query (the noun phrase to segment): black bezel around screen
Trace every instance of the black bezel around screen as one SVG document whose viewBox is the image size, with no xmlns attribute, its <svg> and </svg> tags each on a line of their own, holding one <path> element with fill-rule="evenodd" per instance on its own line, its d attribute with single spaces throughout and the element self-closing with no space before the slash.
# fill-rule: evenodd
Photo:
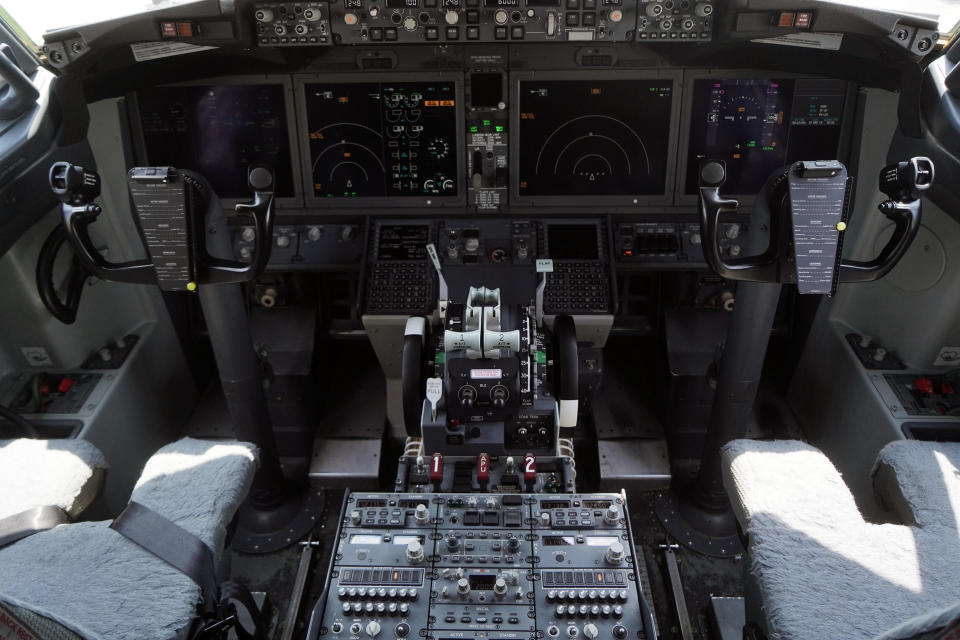
<svg viewBox="0 0 960 640">
<path fill-rule="evenodd" d="M 790 104 L 792 110 L 797 81 L 820 81 L 837 82 L 844 93 L 844 104 L 838 128 L 838 144 L 831 157 L 823 158 L 793 158 L 788 147 L 786 160 L 793 161 L 799 159 L 837 159 L 844 163 L 848 162 L 852 119 L 856 106 L 856 86 L 852 83 L 836 79 L 800 74 L 783 73 L 760 70 L 720 69 L 716 70 L 687 72 L 685 77 L 684 106 L 681 127 L 684 133 L 677 164 L 676 205 L 696 204 L 698 197 L 695 186 L 691 189 L 687 189 L 691 173 L 697 170 L 690 162 L 692 137 L 703 131 L 693 125 L 697 114 L 695 100 L 704 97 L 696 92 L 698 82 L 722 82 L 738 80 L 776 81 L 787 81 L 791 83 Z M 736 183 L 729 182 L 721 188 L 721 193 L 726 196 L 736 197 L 742 204 L 751 204 L 768 176 L 762 176 L 754 189 L 736 189 Z M 778 165 L 766 167 L 771 174 L 782 164 L 774 163 Z"/>
<path fill-rule="evenodd" d="M 157 166 L 170 165 L 195 171 L 210 180 L 224 208 L 231 208 L 236 202 L 249 202 L 253 194 L 246 189 L 246 166 L 257 160 L 248 156 L 249 150 L 216 147 L 217 143 L 230 147 L 231 140 L 220 133 L 198 125 L 201 135 L 204 130 L 215 135 L 209 140 L 201 140 L 196 144 L 205 149 L 210 148 L 211 158 L 218 165 L 227 164 L 230 154 L 240 154 L 237 162 L 238 174 L 234 179 L 236 188 L 235 193 L 225 195 L 218 190 L 216 172 L 205 171 L 203 164 L 194 164 L 187 160 L 183 162 L 172 162 L 170 158 L 149 149 L 141 118 L 142 114 L 141 97 L 136 91 L 127 96 L 134 150 L 135 164 L 142 166 Z M 294 208 L 302 206 L 301 174 L 291 78 L 287 75 L 273 76 L 228 76 L 155 87 L 145 90 L 170 91 L 189 90 L 201 87 L 234 87 L 267 85 L 280 87 L 283 97 L 283 113 L 285 118 L 290 169 L 282 166 L 271 167 L 277 172 L 276 206 L 283 208 Z"/>
<path fill-rule="evenodd" d="M 618 207 L 631 208 L 672 203 L 673 198 L 678 127 L 676 120 L 681 102 L 682 85 L 680 72 L 645 71 L 547 72 L 517 72 L 510 75 L 511 106 L 510 152 L 511 176 L 511 203 L 516 206 L 588 207 Z M 547 179 L 544 187 L 521 189 L 521 183 L 535 152 L 533 167 L 541 167 L 546 156 L 553 157 L 555 174 L 566 168 L 589 180 L 592 167 L 582 163 L 595 160 L 601 175 L 608 166 L 611 174 L 624 173 L 628 159 L 643 156 L 647 171 L 657 175 L 654 186 L 628 189 L 631 193 L 612 193 L 599 187 L 592 193 L 577 193 L 574 187 L 564 194 L 565 183 L 560 177 Z M 570 97 L 563 94 L 587 91 L 584 97 L 595 95 L 599 99 L 621 100 L 595 114 L 563 114 L 558 112 L 565 104 L 544 99 L 542 114 L 546 114 L 549 124 L 541 131 L 536 131 L 537 141 L 526 141 L 523 136 L 523 120 L 531 121 L 522 93 L 541 83 L 541 88 L 554 89 L 558 100 Z M 630 96 L 622 88 L 634 84 L 639 96 L 645 97 L 666 82 L 671 84 L 670 96 L 657 95 L 664 102 L 661 115 L 666 121 L 638 134 L 638 120 L 628 123 L 609 115 L 612 110 L 628 111 L 635 106 L 637 119 L 649 117 L 640 104 L 622 102 Z M 572 144 L 593 144 L 592 135 L 604 141 L 614 155 L 623 158 L 623 166 L 615 166 L 605 153 L 583 153 L 568 167 L 562 166 Z M 557 129 L 590 124 L 585 130 L 567 135 Z M 636 150 L 629 149 L 623 140 L 639 139 Z M 548 146 L 561 139 L 568 141 L 557 151 Z M 645 144 L 643 133 L 656 139 L 656 144 Z M 615 128 L 609 132 L 599 130 L 608 123 Z M 554 133 L 546 134 L 546 127 L 552 128 Z M 630 166 L 631 176 L 638 170 Z M 607 182 L 618 189 L 621 184 Z"/>
<path fill-rule="evenodd" d="M 464 114 L 463 73 L 405 73 L 399 74 L 367 73 L 325 73 L 321 74 L 302 74 L 294 76 L 298 128 L 305 139 L 300 140 L 301 168 L 305 203 L 307 207 L 336 209 L 434 207 L 440 208 L 463 206 L 466 201 L 466 186 L 463 179 L 464 169 L 464 133 L 462 125 Z M 319 197 L 314 188 L 313 161 L 310 142 L 311 131 L 306 92 L 315 90 L 315 85 L 327 85 L 332 86 L 352 85 L 359 88 L 365 85 L 377 85 L 381 83 L 403 85 L 441 83 L 452 83 L 454 91 L 454 123 L 455 149 L 448 150 L 456 157 L 456 172 L 451 178 L 456 183 L 456 195 L 423 195 L 391 195 L 340 197 Z M 386 172 L 391 167 L 383 167 Z"/>
</svg>

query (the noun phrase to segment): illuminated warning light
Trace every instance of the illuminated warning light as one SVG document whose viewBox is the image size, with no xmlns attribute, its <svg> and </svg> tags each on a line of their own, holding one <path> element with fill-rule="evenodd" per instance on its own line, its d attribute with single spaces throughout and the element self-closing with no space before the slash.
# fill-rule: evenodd
<svg viewBox="0 0 960 640">
<path fill-rule="evenodd" d="M 528 119 L 530 120 L 535 119 L 535 114 L 533 113 L 527 112 L 529 113 L 521 113 L 521 119 Z"/>
<path fill-rule="evenodd" d="M 347 96 L 341 96 L 337 98 L 337 101 L 342 104 L 345 104 L 349 102 L 349 97 Z"/>
<path fill-rule="evenodd" d="M 775 147 L 771 146 L 763 146 L 762 149 L 766 151 L 773 151 Z"/>
<path fill-rule="evenodd" d="M 439 101 L 437 100 L 426 100 L 423 104 L 427 107 L 434 107 L 439 106 Z"/>
<path fill-rule="evenodd" d="M 623 252 L 623 256 L 626 257 L 632 257 L 633 255 L 633 251 L 629 249 L 625 249 Z"/>
<path fill-rule="evenodd" d="M 782 124 L 783 120 L 783 113 L 781 110 L 777 115 L 777 124 Z"/>
<path fill-rule="evenodd" d="M 746 112 L 745 111 L 745 107 L 742 106 L 737 109 L 740 113 Z"/>
<path fill-rule="evenodd" d="M 747 147 L 750 148 L 755 148 L 756 146 L 756 141 L 750 141 L 747 143 Z"/>
<path fill-rule="evenodd" d="M 324 135 L 319 132 L 315 132 L 310 134 L 310 139 L 313 140 L 322 140 L 324 139 Z"/>
<path fill-rule="evenodd" d="M 453 100 L 440 100 L 440 106 L 445 107 L 451 107 L 455 105 L 455 101 Z"/>
<path fill-rule="evenodd" d="M 596 575 L 596 579 L 597 583 L 603 583 L 604 581 L 603 577 L 603 573 L 599 572 Z"/>
<path fill-rule="evenodd" d="M 486 120 L 486 119 L 482 121 L 483 126 L 490 126 L 491 124 L 491 120 Z"/>
<path fill-rule="evenodd" d="M 471 126 L 470 129 L 471 133 L 477 133 L 479 128 L 478 126 Z"/>
<path fill-rule="evenodd" d="M 742 154 L 736 153 L 732 155 L 734 159 L 740 159 Z"/>
<path fill-rule="evenodd" d="M 399 581 L 399 577 L 400 573 L 397 571 L 396 570 L 393 574 L 393 581 L 395 582 Z"/>
<path fill-rule="evenodd" d="M 523 180 L 521 181 L 520 182 L 519 187 L 522 189 L 527 188 L 528 184 L 527 185 L 527 181 Z"/>
<path fill-rule="evenodd" d="M 498 132 L 502 132 L 504 131 L 504 127 L 502 125 L 498 125 L 495 127 L 495 131 Z"/>
<path fill-rule="evenodd" d="M 590 90 L 590 94 L 593 95 L 599 95 L 601 94 L 601 90 L 598 88 L 591 88 Z"/>
<path fill-rule="evenodd" d="M 344 152 L 343 155 L 344 158 L 350 158 L 352 154 L 351 152 Z"/>
</svg>

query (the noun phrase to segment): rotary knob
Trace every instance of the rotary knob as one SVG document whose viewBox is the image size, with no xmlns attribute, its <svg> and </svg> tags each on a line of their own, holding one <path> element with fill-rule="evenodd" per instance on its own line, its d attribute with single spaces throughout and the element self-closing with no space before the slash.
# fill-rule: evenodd
<svg viewBox="0 0 960 640">
<path fill-rule="evenodd" d="M 515 553 L 519 551 L 521 546 L 520 539 L 516 537 L 513 537 L 507 540 L 507 548 L 511 553 Z"/>
<path fill-rule="evenodd" d="M 551 522 L 551 516 L 549 512 L 541 512 L 539 516 L 540 525 L 544 527 L 549 527 Z"/>
<path fill-rule="evenodd" d="M 405 603 L 401 603 L 399 607 L 399 611 L 401 616 L 407 616 L 409 613 L 410 609 L 409 604 Z"/>
<path fill-rule="evenodd" d="M 620 518 L 620 510 L 618 506 L 612 503 L 607 509 L 604 515 L 604 522 L 609 525 L 615 525 L 619 524 Z"/>
<path fill-rule="evenodd" d="M 460 578 L 457 583 L 457 592 L 462 598 L 466 598 L 470 594 L 471 588 L 469 582 L 466 578 Z"/>
<path fill-rule="evenodd" d="M 399 638 L 403 638 L 410 634 L 410 627 L 406 622 L 402 622 L 395 626 L 395 635 Z"/>
<path fill-rule="evenodd" d="M 253 242 L 255 239 L 255 231 L 253 227 L 245 226 L 241 233 L 241 239 L 245 242 Z"/>
<path fill-rule="evenodd" d="M 657 2 L 649 2 L 646 6 L 645 10 L 647 15 L 650 17 L 656 18 L 663 14 L 664 10 L 663 6 Z"/>
<path fill-rule="evenodd" d="M 455 11 L 447 11 L 444 17 L 445 21 L 448 25 L 456 25 L 459 21 L 459 14 Z"/>
<path fill-rule="evenodd" d="M 319 240 L 323 236 L 323 231 L 321 227 L 317 226 L 310 226 L 307 231 L 307 239 L 312 242 Z"/>
<path fill-rule="evenodd" d="M 619 565 L 624 561 L 625 551 L 623 545 L 620 541 L 612 541 L 607 549 L 605 557 L 608 563 L 614 565 Z"/>
<path fill-rule="evenodd" d="M 507 12 L 501 9 L 502 10 L 497 10 L 494 17 L 497 24 L 503 25 L 507 22 L 508 16 Z"/>
<path fill-rule="evenodd" d="M 424 561 L 424 551 L 421 543 L 416 539 L 409 542 L 406 549 L 406 556 L 409 561 L 414 564 L 418 564 Z"/>
<path fill-rule="evenodd" d="M 287 248 L 290 244 L 290 238 L 285 235 L 279 235 L 276 239 L 276 246 L 282 248 Z"/>
<path fill-rule="evenodd" d="M 415 510 L 415 519 L 417 524 L 423 525 L 429 523 L 430 516 L 428 507 L 422 503 L 418 504 Z"/>
<path fill-rule="evenodd" d="M 312 22 L 320 20 L 322 16 L 320 10 L 313 8 L 306 8 L 303 12 L 303 17 L 307 20 Z"/>
<path fill-rule="evenodd" d="M 259 22 L 272 22 L 274 18 L 273 10 L 267 9 L 260 9 L 255 12 L 255 19 Z"/>
<path fill-rule="evenodd" d="M 498 577 L 494 585 L 493 590 L 498 597 L 502 597 L 506 594 L 508 589 L 507 584 L 503 577 Z"/>
<path fill-rule="evenodd" d="M 353 526 L 359 526 L 362 521 L 362 513 L 358 510 L 353 510 L 350 514 L 350 521 Z"/>
<path fill-rule="evenodd" d="M 694 10 L 695 14 L 701 17 L 705 17 L 711 15 L 713 12 L 713 7 L 711 3 L 705 2 L 698 2 L 695 6 Z"/>
<path fill-rule="evenodd" d="M 377 620 L 372 620 L 366 625 L 365 630 L 366 634 L 372 638 L 374 638 L 378 636 L 381 630 L 381 626 Z"/>
<path fill-rule="evenodd" d="M 408 31 L 413 31 L 417 29 L 418 23 L 416 19 L 412 16 L 407 16 L 403 21 L 403 28 Z"/>
<path fill-rule="evenodd" d="M 583 626 L 583 636 L 589 640 L 595 640 L 599 634 L 599 630 L 596 625 L 592 623 L 589 623 Z"/>
<path fill-rule="evenodd" d="M 447 546 L 450 551 L 456 551 L 460 545 L 460 540 L 453 536 L 450 536 L 447 540 Z"/>
</svg>

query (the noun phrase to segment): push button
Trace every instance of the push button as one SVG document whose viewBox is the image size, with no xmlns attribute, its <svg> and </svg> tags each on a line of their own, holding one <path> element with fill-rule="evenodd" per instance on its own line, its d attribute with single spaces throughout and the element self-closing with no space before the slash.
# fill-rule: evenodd
<svg viewBox="0 0 960 640">
<path fill-rule="evenodd" d="M 507 27 L 503 26 L 496 26 L 495 29 L 495 40 L 507 40 Z"/>
<path fill-rule="evenodd" d="M 389 28 L 385 28 L 384 33 L 386 41 L 396 41 L 398 38 L 397 28 L 390 27 Z"/>
<path fill-rule="evenodd" d="M 454 26 L 446 27 L 446 36 L 447 40 L 458 40 L 460 36 L 459 35 L 459 27 Z"/>
<path fill-rule="evenodd" d="M 568 26 L 579 26 L 579 18 L 578 14 L 574 13 L 566 13 L 565 24 Z"/>
<path fill-rule="evenodd" d="M 425 39 L 429 41 L 438 40 L 439 38 L 439 29 L 434 26 L 427 26 L 425 29 Z"/>
<path fill-rule="evenodd" d="M 466 38 L 469 40 L 479 40 L 480 36 L 480 31 L 479 27 L 475 26 L 468 26 L 466 30 Z"/>
<path fill-rule="evenodd" d="M 520 40 L 524 39 L 524 26 L 513 26 L 511 29 L 511 38 L 515 40 Z"/>
</svg>

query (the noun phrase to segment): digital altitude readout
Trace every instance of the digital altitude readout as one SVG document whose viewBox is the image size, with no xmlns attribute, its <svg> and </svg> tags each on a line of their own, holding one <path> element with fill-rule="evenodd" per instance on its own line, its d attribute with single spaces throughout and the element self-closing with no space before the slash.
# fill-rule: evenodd
<svg viewBox="0 0 960 640">
<path fill-rule="evenodd" d="M 457 107 L 455 85 L 451 82 L 384 83 L 307 83 L 304 88 L 306 107 L 313 192 L 316 198 L 396 197 L 412 196 L 457 196 L 458 190 Z"/>
<path fill-rule="evenodd" d="M 673 81 L 669 79 L 590 80 L 519 81 L 519 195 L 524 196 L 547 195 L 651 195 L 665 193 L 673 97 Z"/>
<path fill-rule="evenodd" d="M 779 168 L 799 160 L 831 160 L 837 157 L 847 83 L 841 80 L 803 78 L 799 79 L 697 79 L 694 83 L 692 117 L 686 176 L 686 193 L 696 193 L 699 165 L 706 159 L 724 159 L 727 169 L 726 180 L 722 188 L 725 193 L 755 195 L 770 175 Z"/>
</svg>

